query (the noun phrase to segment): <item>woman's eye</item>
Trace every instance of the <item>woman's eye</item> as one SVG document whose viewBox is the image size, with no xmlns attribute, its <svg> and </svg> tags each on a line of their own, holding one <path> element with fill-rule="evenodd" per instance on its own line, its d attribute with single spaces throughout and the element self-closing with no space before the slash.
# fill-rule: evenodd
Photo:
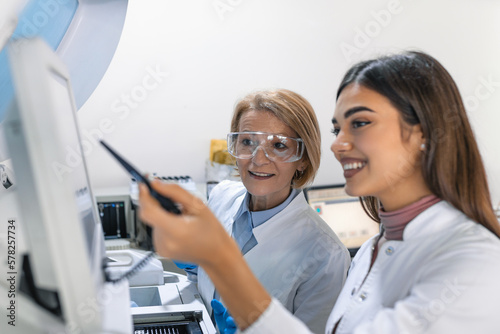
<svg viewBox="0 0 500 334">
<path fill-rule="evenodd" d="M 340 132 L 340 128 L 333 128 L 331 131 L 331 132 L 334 136 L 338 136 L 339 132 Z"/>
<path fill-rule="evenodd" d="M 241 141 L 242 145 L 249 146 L 253 145 L 254 144 L 252 140 L 250 139 L 242 139 Z"/>
<path fill-rule="evenodd" d="M 287 148 L 286 145 L 280 142 L 278 142 L 273 145 L 275 149 L 285 149 Z"/>
<path fill-rule="evenodd" d="M 359 128 L 369 124 L 371 123 L 368 121 L 353 121 L 351 124 L 354 129 Z"/>
</svg>

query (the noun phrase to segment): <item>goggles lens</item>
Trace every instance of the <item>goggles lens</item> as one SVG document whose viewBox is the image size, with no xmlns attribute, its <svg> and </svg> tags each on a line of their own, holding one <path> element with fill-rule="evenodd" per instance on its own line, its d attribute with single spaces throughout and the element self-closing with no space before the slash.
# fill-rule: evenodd
<svg viewBox="0 0 500 334">
<path fill-rule="evenodd" d="M 269 133 L 257 132 L 232 132 L 227 135 L 228 152 L 234 157 L 240 159 L 250 159 L 254 157 L 260 147 L 269 160 L 279 162 L 293 162 L 301 159 L 303 155 L 304 144 L 301 138 L 293 138 Z"/>
</svg>

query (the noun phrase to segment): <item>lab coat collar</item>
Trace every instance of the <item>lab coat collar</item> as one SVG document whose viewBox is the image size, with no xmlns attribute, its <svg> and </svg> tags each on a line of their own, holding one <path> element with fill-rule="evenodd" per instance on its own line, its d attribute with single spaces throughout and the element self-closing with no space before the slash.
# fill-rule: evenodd
<svg viewBox="0 0 500 334">
<path fill-rule="evenodd" d="M 260 237 L 265 234 L 266 236 L 279 235 L 283 233 L 283 224 L 274 224 L 275 220 L 286 223 L 286 229 L 301 228 L 302 220 L 298 219 L 298 215 L 304 212 L 309 212 L 309 214 L 316 214 L 306 201 L 303 190 L 299 192 L 287 206 L 287 208 L 282 210 L 269 219 L 266 223 L 256 227 L 252 230 L 258 242 Z"/>
<path fill-rule="evenodd" d="M 247 191 L 241 204 L 237 212 L 233 217 L 233 221 L 237 221 L 246 211 L 252 218 L 252 227 L 254 228 L 262 224 L 286 208 L 290 203 L 302 190 L 300 189 L 292 189 L 292 190 L 286 200 L 277 206 L 273 208 L 267 210 L 255 212 L 251 212 L 249 209 L 250 193 Z"/>
<path fill-rule="evenodd" d="M 462 221 L 469 220 L 465 215 L 447 202 L 443 200 L 433 205 L 418 215 L 411 221 L 407 225 L 403 233 L 403 241 L 421 238 L 425 238 L 457 224 Z M 434 222 L 431 224 L 428 222 Z"/>
</svg>

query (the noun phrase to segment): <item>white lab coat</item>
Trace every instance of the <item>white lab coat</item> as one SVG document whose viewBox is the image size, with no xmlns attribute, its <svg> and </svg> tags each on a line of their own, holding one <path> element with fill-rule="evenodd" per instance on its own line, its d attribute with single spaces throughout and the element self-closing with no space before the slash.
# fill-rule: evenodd
<svg viewBox="0 0 500 334">
<path fill-rule="evenodd" d="M 364 244 L 353 261 L 346 282 L 328 321 L 326 333 L 330 333 L 337 322 L 341 318 L 336 334 L 347 333 L 380 333 L 387 334 L 424 333 L 428 334 L 459 333 L 500 334 L 500 240 L 486 229 L 468 218 L 443 200 L 427 209 L 406 226 L 402 241 L 386 241 L 379 251 L 378 256 L 370 272 L 367 276 L 371 258 L 373 239 Z M 309 332 L 278 304 L 274 302 L 244 334 L 284 333 L 301 334 Z"/>
<path fill-rule="evenodd" d="M 331 229 L 308 204 L 302 191 L 290 203 L 287 207 L 267 221 L 252 230 L 258 244 L 248 252 L 244 256 L 253 272 L 270 294 L 276 298 L 290 311 L 303 321 L 316 333 L 324 333 L 327 319 L 345 280 L 350 261 L 349 253 Z M 208 205 L 227 230 L 231 234 L 234 218 L 246 194 L 246 190 L 240 182 L 224 181 L 212 190 Z M 210 302 L 214 295 L 214 286 L 203 269 L 198 268 L 198 288 L 207 308 L 211 312 Z"/>
</svg>

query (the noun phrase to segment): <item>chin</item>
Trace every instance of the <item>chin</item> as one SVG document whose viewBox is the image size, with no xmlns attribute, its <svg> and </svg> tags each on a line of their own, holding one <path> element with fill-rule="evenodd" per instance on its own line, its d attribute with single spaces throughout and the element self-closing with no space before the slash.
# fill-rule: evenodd
<svg viewBox="0 0 500 334">
<path fill-rule="evenodd" d="M 345 189 L 344 187 L 345 192 L 350 196 L 358 196 L 354 194 L 356 193 L 354 191 L 353 193 L 352 187 L 348 187 L 350 186 L 346 184 Z"/>
<path fill-rule="evenodd" d="M 346 183 L 345 188 L 345 192 L 350 196 L 355 197 L 368 196 L 370 195 L 368 195 L 359 189 L 360 188 L 352 185 L 349 185 L 349 183 Z"/>
<path fill-rule="evenodd" d="M 253 196 L 262 196 L 266 194 L 266 190 L 261 188 L 264 188 L 250 184 L 244 184 L 247 191 Z"/>
</svg>

